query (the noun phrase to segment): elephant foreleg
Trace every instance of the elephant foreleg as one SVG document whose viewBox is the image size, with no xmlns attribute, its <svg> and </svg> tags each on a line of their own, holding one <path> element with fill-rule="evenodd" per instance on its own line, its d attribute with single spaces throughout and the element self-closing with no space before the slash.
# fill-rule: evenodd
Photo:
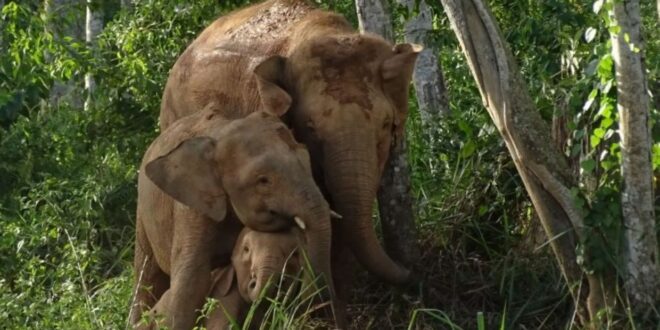
<svg viewBox="0 0 660 330">
<path fill-rule="evenodd" d="M 134 265 L 135 276 L 134 283 L 134 297 L 131 308 L 130 315 L 130 320 L 131 324 L 135 325 L 141 320 L 143 313 L 153 307 L 161 296 L 169 287 L 169 277 L 161 270 L 156 261 L 145 237 L 144 236 L 140 226 L 138 225 L 136 235 Z M 143 249 L 144 245 L 148 249 Z"/>
<path fill-rule="evenodd" d="M 197 318 L 197 310 L 202 308 L 211 286 L 211 269 L 210 262 L 213 246 L 213 237 L 208 233 L 213 225 L 210 219 L 192 217 L 188 218 L 184 217 L 176 220 L 171 259 L 172 261 L 169 304 L 164 307 L 163 313 L 171 330 L 189 330 L 194 326 Z"/>
</svg>

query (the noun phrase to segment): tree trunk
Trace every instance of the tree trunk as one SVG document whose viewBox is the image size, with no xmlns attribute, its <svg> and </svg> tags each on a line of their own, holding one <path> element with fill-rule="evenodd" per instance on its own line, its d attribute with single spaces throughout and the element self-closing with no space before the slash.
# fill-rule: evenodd
<svg viewBox="0 0 660 330">
<path fill-rule="evenodd" d="M 576 179 L 572 174 L 565 157 L 557 147 L 551 143 L 550 129 L 537 110 L 505 41 L 490 11 L 481 0 L 441 0 L 452 27 L 460 43 L 481 94 L 485 106 L 504 140 L 538 215 L 574 300 L 580 320 L 584 325 L 596 319 L 596 313 L 610 302 L 612 289 L 616 281 L 604 281 L 600 276 L 584 274 L 577 262 L 576 247 L 580 236 L 584 217 L 581 210 L 575 206 L 570 189 L 576 187 Z"/>
<path fill-rule="evenodd" d="M 618 34 L 611 34 L 612 51 L 615 64 L 617 85 L 617 104 L 620 120 L 623 186 L 622 197 L 622 206 L 624 221 L 624 249 L 625 285 L 631 305 L 638 311 L 643 313 L 652 310 L 660 297 L 660 275 L 658 265 L 658 245 L 654 215 L 653 178 L 651 157 L 650 116 L 650 104 L 644 66 L 643 49 L 644 44 L 640 31 L 641 20 L 639 2 L 635 0 L 626 0 L 614 3 L 613 14 L 621 29 Z"/>
<path fill-rule="evenodd" d="M 70 37 L 74 40 L 80 40 L 82 36 L 80 25 L 78 24 L 79 11 L 74 0 L 44 0 L 44 9 L 47 21 L 46 29 L 58 42 L 62 42 L 65 37 Z M 48 102 L 51 106 L 56 107 L 63 103 L 67 103 L 74 107 L 79 108 L 82 102 L 73 80 L 67 81 L 55 81 L 51 88 Z M 53 58 L 47 54 L 45 59 L 49 59 Z"/>
<path fill-rule="evenodd" d="M 412 266 L 416 263 L 416 259 L 419 255 L 419 250 L 417 246 L 417 237 L 410 191 L 410 175 L 406 155 L 405 135 L 401 140 L 393 140 L 390 150 L 390 156 L 386 165 L 377 195 L 381 225 L 386 250 L 391 257 L 407 266 Z M 357 15 L 361 32 L 368 32 L 381 35 L 385 39 L 393 42 L 392 26 L 389 11 L 386 0 L 356 0 Z"/>
<path fill-rule="evenodd" d="M 385 39 L 392 42 L 394 38 L 390 13 L 388 7 L 387 0 L 356 0 L 356 9 L 360 32 L 367 32 L 379 35 Z"/>
<path fill-rule="evenodd" d="M 103 25 L 102 17 L 103 17 L 101 8 L 97 3 L 95 6 L 92 0 L 87 0 L 86 13 L 86 17 L 85 40 L 89 49 L 95 58 L 96 49 L 95 42 L 97 36 L 101 33 Z M 89 110 L 92 105 L 93 94 L 96 86 L 94 78 L 91 73 L 86 73 L 84 80 L 85 89 L 87 96 L 84 105 L 84 110 Z"/>
<path fill-rule="evenodd" d="M 440 64 L 438 57 L 439 51 L 438 47 L 433 46 L 427 42 L 428 36 L 433 27 L 432 23 L 433 17 L 432 9 L 428 6 L 425 0 L 397 0 L 399 4 L 406 6 L 410 17 L 405 24 L 405 42 L 414 43 L 423 45 L 424 49 L 418 56 L 415 67 L 413 80 L 418 104 L 422 120 L 426 123 L 431 123 L 438 115 L 443 116 L 449 114 L 449 108 L 444 81 Z"/>
<path fill-rule="evenodd" d="M 121 8 L 128 10 L 130 10 L 132 9 L 134 4 L 134 0 L 121 0 Z"/>
</svg>

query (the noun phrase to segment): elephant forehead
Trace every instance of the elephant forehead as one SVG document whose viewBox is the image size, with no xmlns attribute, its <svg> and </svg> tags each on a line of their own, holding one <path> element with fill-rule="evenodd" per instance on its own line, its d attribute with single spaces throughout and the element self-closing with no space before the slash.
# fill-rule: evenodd
<svg viewBox="0 0 660 330">
<path fill-rule="evenodd" d="M 317 59 L 317 70 L 320 74 L 314 76 L 313 79 L 322 81 L 324 85 L 322 93 L 332 98 L 342 105 L 355 104 L 364 110 L 369 111 L 373 109 L 373 98 L 370 92 L 374 86 L 380 84 L 380 78 L 378 74 L 378 68 L 381 61 L 379 51 L 389 52 L 388 47 L 383 42 L 357 35 L 327 38 L 313 42 L 309 48 L 309 54 L 312 59 Z"/>
</svg>

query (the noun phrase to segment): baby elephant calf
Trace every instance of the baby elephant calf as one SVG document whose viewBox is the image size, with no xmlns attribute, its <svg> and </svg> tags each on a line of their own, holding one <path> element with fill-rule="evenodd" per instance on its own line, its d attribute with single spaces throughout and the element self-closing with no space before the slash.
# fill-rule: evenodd
<svg viewBox="0 0 660 330">
<path fill-rule="evenodd" d="M 245 227 L 241 232 L 233 249 L 231 265 L 214 269 L 212 273 L 212 289 L 208 296 L 215 299 L 220 303 L 205 321 L 205 327 L 209 330 L 231 329 L 231 319 L 241 325 L 252 303 L 256 301 L 267 285 L 269 280 L 276 284 L 282 274 L 295 275 L 302 269 L 303 261 L 299 253 L 299 248 L 304 241 L 304 235 L 296 226 L 282 232 L 263 232 L 255 231 Z M 151 315 L 160 313 L 163 305 L 167 305 L 172 297 L 168 289 L 164 294 L 152 311 Z M 264 294 L 273 298 L 275 285 L 271 285 Z M 261 320 L 252 318 L 251 324 L 258 325 Z M 285 288 L 293 283 L 285 281 Z"/>
</svg>

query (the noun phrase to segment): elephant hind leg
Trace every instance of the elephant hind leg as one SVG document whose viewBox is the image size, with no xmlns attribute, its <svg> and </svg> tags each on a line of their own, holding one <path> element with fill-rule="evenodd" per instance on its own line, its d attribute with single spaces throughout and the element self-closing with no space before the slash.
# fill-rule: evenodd
<svg viewBox="0 0 660 330">
<path fill-rule="evenodd" d="M 169 276 L 161 270 L 156 261 L 150 248 L 148 248 L 148 242 L 144 239 L 140 244 L 141 236 L 141 226 L 138 226 L 137 231 L 135 245 L 134 268 L 135 275 L 134 278 L 134 284 L 133 299 L 130 314 L 130 320 L 131 324 L 136 325 L 141 319 L 144 312 L 151 309 L 169 287 Z M 147 245 L 147 249 L 142 247 Z"/>
</svg>

